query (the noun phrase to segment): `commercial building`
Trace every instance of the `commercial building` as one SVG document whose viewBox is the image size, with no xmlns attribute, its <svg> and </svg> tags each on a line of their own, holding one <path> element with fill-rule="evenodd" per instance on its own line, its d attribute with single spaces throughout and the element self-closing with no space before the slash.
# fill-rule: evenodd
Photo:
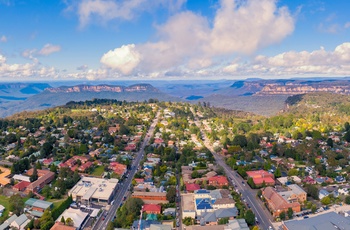
<svg viewBox="0 0 350 230">
<path fill-rule="evenodd" d="M 66 221 L 69 218 L 73 220 L 73 226 L 78 230 L 82 229 L 83 226 L 85 222 L 88 218 L 89 214 L 85 212 L 83 212 L 79 209 L 68 208 L 70 209 L 66 209 L 57 219 L 56 222 L 60 222 L 63 216 Z"/>
<path fill-rule="evenodd" d="M 83 177 L 68 193 L 68 195 L 71 195 L 74 201 L 79 202 L 84 205 L 89 205 L 92 203 L 107 205 L 112 201 L 112 198 L 116 192 L 118 183 L 118 179 L 104 179 L 89 177 Z"/>
<path fill-rule="evenodd" d="M 299 203 L 297 202 L 289 201 L 281 196 L 276 190 L 271 187 L 267 187 L 262 190 L 262 195 L 265 199 L 267 203 L 269 209 L 273 216 L 274 217 L 278 217 L 280 213 L 285 212 L 287 212 L 290 207 L 295 213 L 301 211 L 301 207 Z"/>
<path fill-rule="evenodd" d="M 334 212 L 330 212 L 328 213 L 322 214 L 320 215 L 305 219 L 299 220 L 295 220 L 287 221 L 283 223 L 282 228 L 284 230 L 320 230 L 341 229 L 350 229 L 350 219 Z"/>
</svg>

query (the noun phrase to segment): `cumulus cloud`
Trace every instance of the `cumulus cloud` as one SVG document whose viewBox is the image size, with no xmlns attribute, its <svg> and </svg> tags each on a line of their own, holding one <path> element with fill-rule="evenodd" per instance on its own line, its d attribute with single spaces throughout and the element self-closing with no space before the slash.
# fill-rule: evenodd
<svg viewBox="0 0 350 230">
<path fill-rule="evenodd" d="M 132 45 L 127 45 L 108 52 L 109 61 L 107 64 L 104 57 L 100 59 L 102 63 L 111 68 L 118 69 L 123 73 L 130 73 L 137 67 L 138 71 L 151 73 L 154 72 L 165 71 L 178 66 L 183 66 L 189 69 L 198 69 L 208 67 L 214 63 L 216 59 L 238 54 L 250 55 L 261 48 L 279 42 L 294 31 L 294 19 L 286 7 L 276 7 L 276 0 L 248 0 L 244 1 L 234 0 L 220 0 L 220 6 L 216 12 L 214 20 L 212 24 L 209 22 L 208 18 L 190 11 L 181 12 L 174 15 L 164 24 L 156 27 L 158 38 L 157 42 L 150 42 L 143 44 Z M 128 66 L 125 72 L 125 66 L 119 64 L 124 62 L 124 59 L 129 60 L 132 64 Z M 126 47 L 132 47 L 132 52 L 125 52 Z"/>
<path fill-rule="evenodd" d="M 131 45 L 127 45 L 120 48 L 115 49 L 104 54 L 101 59 L 100 62 L 106 66 L 112 69 L 116 69 L 120 70 L 123 74 L 129 74 L 139 63 L 141 59 L 140 54 L 135 50 L 135 46 L 136 45 L 132 44 Z"/>
<path fill-rule="evenodd" d="M 3 43 L 7 42 L 8 39 L 7 38 L 5 35 L 2 35 L 0 39 L 0 42 L 5 42 Z"/>
<path fill-rule="evenodd" d="M 38 50 L 38 54 L 43 56 L 47 56 L 53 53 L 58 52 L 62 49 L 61 48 L 59 45 L 46 44 L 39 52 Z"/>
<path fill-rule="evenodd" d="M 260 55 L 256 56 L 250 63 L 243 63 L 239 61 L 235 61 L 229 65 L 228 65 L 223 68 L 223 72 L 233 75 L 243 75 L 252 76 L 261 75 L 270 77 L 277 76 L 289 76 L 308 75 L 339 76 L 350 75 L 350 42 L 349 42 L 338 45 L 333 51 L 327 51 L 322 47 L 319 49 L 311 52 L 303 51 L 298 52 L 294 51 L 285 52 L 271 57 Z"/>
<path fill-rule="evenodd" d="M 138 16 L 140 12 L 145 11 L 150 11 L 156 8 L 161 7 L 167 8 L 171 11 L 175 11 L 181 8 L 186 1 L 187 0 L 154 0 L 150 1 L 146 0 L 81 0 L 77 1 L 66 1 L 67 6 L 66 11 L 70 11 L 77 12 L 79 19 L 81 29 L 86 26 L 91 22 L 104 23 L 114 19 L 125 20 L 131 20 Z"/>
<path fill-rule="evenodd" d="M 47 67 L 43 66 L 37 62 L 34 61 L 30 63 L 18 64 L 19 63 L 10 64 L 8 63 L 6 58 L 4 55 L 0 54 L 0 78 L 14 79 L 33 78 L 44 78 L 48 79 L 57 78 L 59 75 L 59 73 L 55 68 L 51 67 Z"/>
</svg>

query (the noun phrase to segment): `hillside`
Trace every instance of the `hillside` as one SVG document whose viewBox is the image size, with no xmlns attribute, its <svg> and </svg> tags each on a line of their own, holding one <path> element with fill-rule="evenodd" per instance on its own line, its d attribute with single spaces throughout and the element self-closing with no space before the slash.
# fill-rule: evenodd
<svg viewBox="0 0 350 230">
<path fill-rule="evenodd" d="M 122 86 L 110 86 L 106 85 L 94 86 L 78 85 L 80 86 L 67 87 L 49 88 L 41 93 L 28 98 L 24 101 L 8 102 L 4 104 L 1 104 L 0 117 L 5 117 L 21 111 L 28 111 L 39 110 L 66 104 L 68 101 L 81 101 L 90 100 L 94 98 L 100 98 L 130 101 L 143 101 L 151 98 L 158 99 L 162 101 L 180 101 L 180 99 L 170 96 L 147 84 L 140 84 L 126 87 Z"/>
</svg>

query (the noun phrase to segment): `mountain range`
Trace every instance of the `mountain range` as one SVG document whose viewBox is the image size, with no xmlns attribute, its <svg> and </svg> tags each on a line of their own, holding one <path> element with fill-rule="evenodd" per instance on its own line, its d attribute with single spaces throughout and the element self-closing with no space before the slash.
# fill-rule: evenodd
<svg viewBox="0 0 350 230">
<path fill-rule="evenodd" d="M 152 98 L 164 101 L 187 101 L 193 103 L 204 102 L 208 102 L 213 106 L 221 107 L 229 109 L 246 111 L 269 116 L 285 109 L 287 96 L 319 92 L 326 92 L 346 95 L 350 95 L 350 79 L 296 79 L 274 80 L 251 79 L 235 81 L 231 80 L 203 81 L 151 81 L 140 83 L 131 81 L 102 83 L 98 82 L 95 84 L 79 84 L 69 83 L 65 86 L 51 87 L 60 83 L 6 83 L 0 84 L 0 117 L 5 117 L 24 110 L 38 110 L 65 104 L 70 101 L 81 101 L 90 100 L 94 98 L 102 98 L 132 101 L 143 101 Z"/>
</svg>

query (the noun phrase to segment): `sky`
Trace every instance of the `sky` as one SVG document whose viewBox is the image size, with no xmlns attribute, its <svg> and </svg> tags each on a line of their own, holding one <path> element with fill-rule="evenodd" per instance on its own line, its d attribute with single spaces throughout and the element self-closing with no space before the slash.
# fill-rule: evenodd
<svg viewBox="0 0 350 230">
<path fill-rule="evenodd" d="M 350 76 L 350 0 L 344 0 L 49 0 L 0 0 L 0 81 L 33 81 L 82 80 L 86 81 L 107 80 L 175 79 L 194 80 L 263 78 L 267 79 L 309 77 L 341 77 Z"/>
</svg>

